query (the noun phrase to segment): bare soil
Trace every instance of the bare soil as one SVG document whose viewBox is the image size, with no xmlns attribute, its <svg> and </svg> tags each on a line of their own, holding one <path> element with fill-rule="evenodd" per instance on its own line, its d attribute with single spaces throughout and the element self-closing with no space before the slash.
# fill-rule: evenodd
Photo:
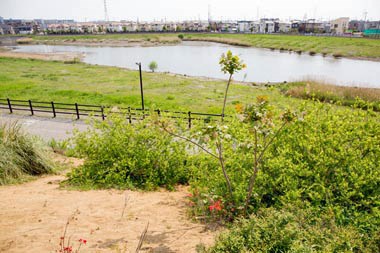
<svg viewBox="0 0 380 253">
<path fill-rule="evenodd" d="M 18 58 L 25 59 L 34 59 L 38 60 L 55 61 L 69 61 L 78 58 L 80 59 L 84 56 L 80 53 L 70 53 L 66 52 L 62 53 L 29 53 L 17 52 L 5 50 L 5 49 L 0 47 L 0 57 Z"/>
<path fill-rule="evenodd" d="M 56 252 L 59 248 L 59 242 L 68 219 L 74 215 L 68 226 L 66 238 L 70 238 L 73 249 L 77 249 L 79 239 L 87 239 L 87 244 L 81 247 L 80 252 L 135 252 L 141 234 L 149 222 L 148 230 L 140 252 L 196 252 L 196 247 L 202 244 L 207 246 L 213 243 L 216 232 L 208 230 L 205 225 L 192 222 L 186 214 L 186 198 L 187 192 L 185 187 L 179 189 L 175 192 L 160 191 L 156 192 L 145 192 L 110 190 L 100 190 L 82 191 L 61 189 L 59 183 L 66 178 L 63 174 L 43 177 L 25 184 L 0 187 L 0 252 Z M 80 164 L 80 161 L 74 161 L 74 166 Z"/>
</svg>

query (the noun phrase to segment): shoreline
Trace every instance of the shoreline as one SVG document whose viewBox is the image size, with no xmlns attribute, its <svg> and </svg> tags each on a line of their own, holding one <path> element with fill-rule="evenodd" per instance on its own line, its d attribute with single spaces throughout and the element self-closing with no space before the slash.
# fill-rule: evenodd
<svg viewBox="0 0 380 253">
<path fill-rule="evenodd" d="M 218 43 L 220 44 L 248 48 L 266 49 L 281 52 L 291 52 L 299 54 L 304 54 L 314 56 L 330 57 L 334 59 L 339 59 L 344 58 L 348 59 L 365 61 L 380 62 L 380 58 L 372 58 L 360 56 L 344 56 L 346 55 L 338 56 L 334 56 L 334 54 L 327 54 L 315 52 L 308 51 L 286 50 L 280 48 L 264 47 L 260 47 L 252 46 L 251 44 L 232 39 L 196 38 L 187 38 L 181 39 L 177 38 L 173 38 L 168 40 L 153 40 L 139 39 L 121 40 L 104 39 L 100 40 L 96 39 L 63 40 L 33 40 L 24 44 L 39 45 L 66 45 L 71 46 L 108 47 L 137 47 L 135 46 L 144 47 L 171 46 L 178 45 L 185 41 Z"/>
<path fill-rule="evenodd" d="M 110 67 L 106 65 L 92 64 L 83 62 L 83 58 L 85 57 L 85 53 L 66 52 L 44 53 L 35 53 L 17 52 L 13 51 L 11 47 L 4 47 L 0 46 L 0 57 L 12 58 L 25 59 L 31 59 L 49 61 L 55 61 L 68 62 L 77 61 L 77 60 L 81 63 L 91 65 Z M 322 81 L 314 80 L 294 80 L 290 81 L 270 82 L 253 82 L 234 80 L 233 81 L 234 84 L 245 85 L 255 87 L 274 86 L 283 84 L 301 82 L 310 81 L 323 83 Z M 195 76 L 184 74 L 170 72 L 166 71 L 166 72 L 157 71 L 153 73 L 167 75 L 180 78 L 190 79 L 202 81 L 209 81 L 224 82 L 228 80 L 228 79 L 208 77 L 206 76 Z M 328 84 L 340 87 L 357 88 L 380 89 L 380 88 L 374 87 L 349 86 L 336 84 Z M 111 66 L 113 67 L 125 70 L 131 71 L 135 71 L 137 70 L 125 67 Z M 143 71 L 143 73 L 150 74 L 153 72 L 148 71 Z M 73 46 L 83 46 L 81 45 L 70 45 Z M 380 62 L 380 58 L 378 61 Z"/>
</svg>

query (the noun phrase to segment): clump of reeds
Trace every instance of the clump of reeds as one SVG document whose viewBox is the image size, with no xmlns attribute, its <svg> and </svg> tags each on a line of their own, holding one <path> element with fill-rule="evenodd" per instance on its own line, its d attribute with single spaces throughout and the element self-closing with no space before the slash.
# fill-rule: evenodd
<svg viewBox="0 0 380 253">
<path fill-rule="evenodd" d="M 291 87 L 285 93 L 290 96 L 295 97 L 307 99 L 316 99 L 322 102 L 337 103 L 347 106 L 357 106 L 364 109 L 367 109 L 371 107 L 374 111 L 380 111 L 380 89 L 374 88 L 351 87 L 343 86 L 339 86 L 315 82 L 316 81 L 303 81 L 303 85 L 299 85 Z M 362 101 L 359 104 L 358 101 Z"/>
<path fill-rule="evenodd" d="M 0 124 L 0 185 L 16 182 L 24 179 L 29 176 L 39 175 L 52 172 L 53 170 L 53 165 L 49 158 L 47 151 L 41 141 L 28 135 L 22 131 L 21 126 L 17 123 L 11 123 L 9 124 Z"/>
<path fill-rule="evenodd" d="M 210 42 L 221 43 L 236 46 L 248 47 L 252 46 L 251 44 L 234 39 L 224 38 L 210 37 L 202 38 L 204 37 L 199 38 L 195 37 L 186 37 L 182 40 L 187 41 L 201 41 Z"/>
</svg>

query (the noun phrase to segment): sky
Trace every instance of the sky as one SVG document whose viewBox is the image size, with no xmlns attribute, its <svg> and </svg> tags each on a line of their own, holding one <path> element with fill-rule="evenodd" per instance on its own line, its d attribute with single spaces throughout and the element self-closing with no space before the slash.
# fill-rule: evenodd
<svg viewBox="0 0 380 253">
<path fill-rule="evenodd" d="M 363 19 L 367 11 L 367 19 L 372 20 L 380 20 L 380 0 L 189 0 L 185 1 L 181 0 L 107 0 L 107 6 L 109 19 L 117 21 L 122 20 L 159 21 L 163 20 L 172 21 L 191 20 L 198 19 L 207 20 L 209 9 L 213 20 L 253 20 L 258 18 L 265 18 L 277 17 L 284 20 L 295 19 L 313 18 L 324 20 L 329 20 L 340 17 L 349 17 L 352 19 Z M 0 0 L 0 16 L 4 18 L 13 18 L 34 19 L 38 18 L 47 19 L 73 19 L 79 21 L 104 20 L 104 0 Z"/>
</svg>

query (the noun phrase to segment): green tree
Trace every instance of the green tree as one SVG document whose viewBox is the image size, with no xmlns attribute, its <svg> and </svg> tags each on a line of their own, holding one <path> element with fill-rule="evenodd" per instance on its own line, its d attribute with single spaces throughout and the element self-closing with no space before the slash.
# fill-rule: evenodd
<svg viewBox="0 0 380 253">
<path fill-rule="evenodd" d="M 240 60 L 239 56 L 235 55 L 234 56 L 230 50 L 228 50 L 226 54 L 223 53 L 219 61 L 219 63 L 221 67 L 221 71 L 226 74 L 228 73 L 229 75 L 228 83 L 227 83 L 225 95 L 222 112 L 222 119 L 224 119 L 225 109 L 229 87 L 232 80 L 232 76 L 236 73 L 244 68 L 246 68 L 246 64 L 244 64 L 242 60 Z"/>
<path fill-rule="evenodd" d="M 153 73 L 158 67 L 158 66 L 157 62 L 153 61 L 151 63 L 150 61 L 149 68 Z"/>
</svg>

